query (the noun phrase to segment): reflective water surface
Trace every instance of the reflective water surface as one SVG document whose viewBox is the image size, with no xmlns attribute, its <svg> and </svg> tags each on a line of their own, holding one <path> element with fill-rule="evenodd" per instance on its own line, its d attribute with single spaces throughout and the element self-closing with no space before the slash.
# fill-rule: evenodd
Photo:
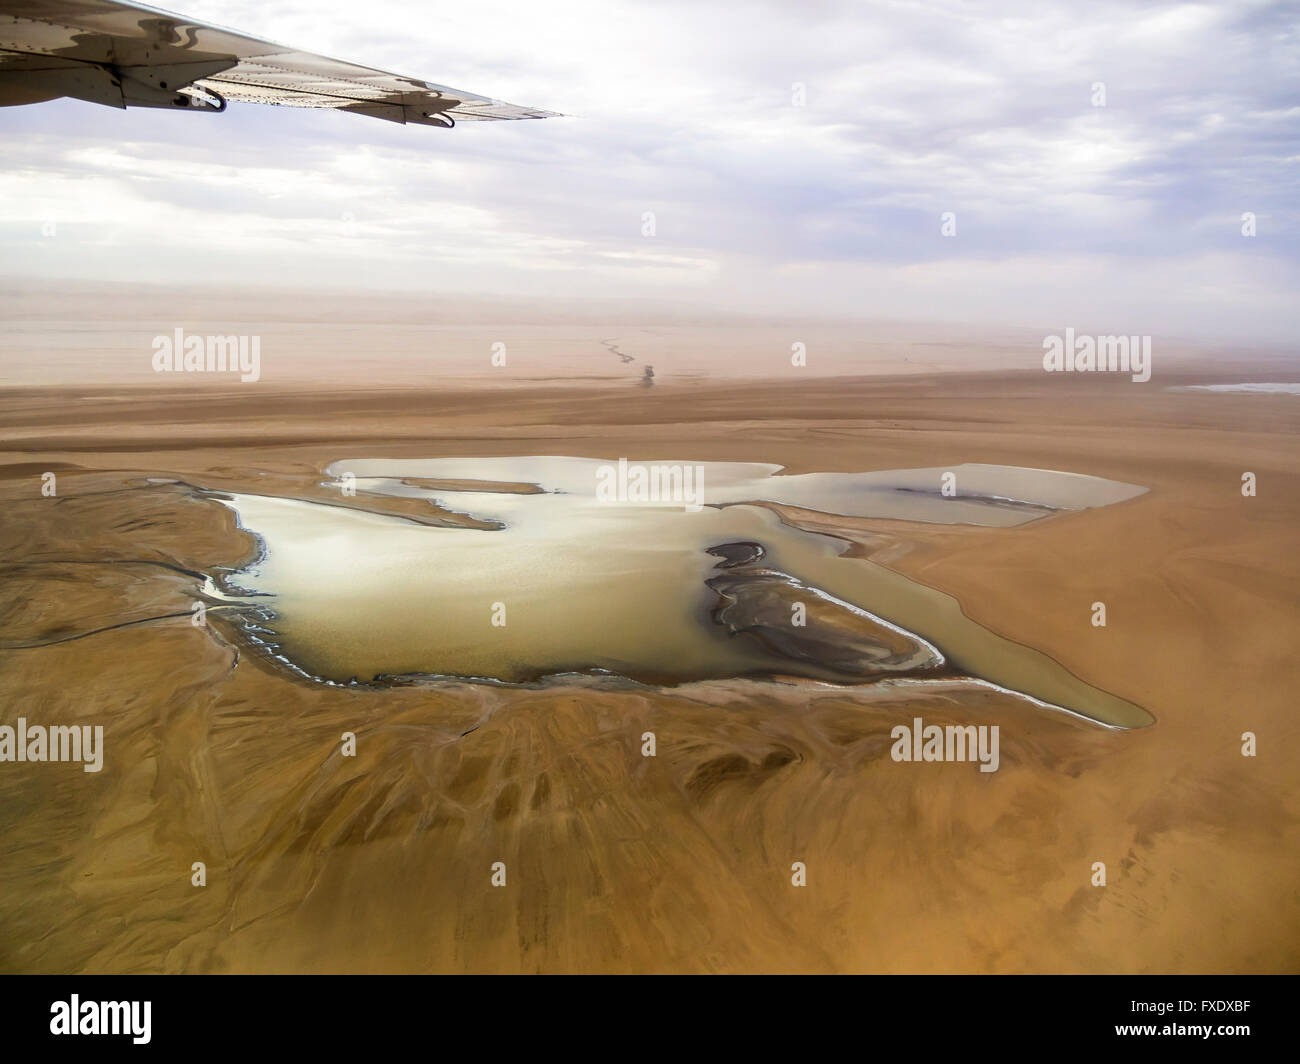
<svg viewBox="0 0 1300 1064">
<path fill-rule="evenodd" d="M 393 496 L 428 500 L 433 524 L 336 505 L 244 494 L 224 499 L 265 545 L 264 557 L 239 577 L 239 584 L 272 597 L 262 634 L 274 651 L 313 677 L 339 682 L 418 674 L 522 682 L 557 673 L 601 670 L 654 684 L 743 675 L 791 675 L 851 684 L 879 675 L 969 675 L 1112 727 L 1138 727 L 1152 722 L 1144 709 L 1086 683 L 1040 652 L 1000 637 L 964 616 L 956 599 L 865 559 L 842 557 L 846 542 L 787 526 L 762 500 L 847 516 L 1009 527 L 1065 510 L 1116 503 L 1143 493 L 1142 487 L 1070 473 L 983 465 L 841 474 L 779 475 L 779 466 L 745 463 L 657 463 L 664 475 L 637 485 L 637 463 L 563 457 L 339 461 L 326 470 L 340 487 L 357 492 L 353 503 Z M 746 560 L 715 550 L 730 543 L 762 547 Z"/>
</svg>

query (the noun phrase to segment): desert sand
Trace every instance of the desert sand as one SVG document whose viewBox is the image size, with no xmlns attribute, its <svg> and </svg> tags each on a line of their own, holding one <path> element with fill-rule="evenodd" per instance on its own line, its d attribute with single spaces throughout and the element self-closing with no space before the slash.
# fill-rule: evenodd
<svg viewBox="0 0 1300 1064">
<path fill-rule="evenodd" d="M 1300 513 L 1300 406 L 1293 395 L 1168 391 L 1169 386 L 1222 380 L 1285 380 L 1276 364 L 1160 373 L 1145 386 L 1104 376 L 1052 376 L 1026 368 L 780 377 L 660 374 L 653 388 L 634 386 L 639 369 L 595 348 L 619 377 L 506 385 L 276 382 L 119 386 L 96 380 L 12 384 L 0 396 L 0 723 L 103 724 L 107 756 L 100 774 L 73 764 L 0 764 L 0 970 L 28 972 L 1284 972 L 1300 971 L 1300 798 L 1296 785 L 1300 562 L 1294 544 Z M 1080 472 L 1148 487 L 1138 499 L 1000 530 L 784 512 L 786 521 L 849 538 L 856 553 L 956 597 L 969 617 L 1151 712 L 1153 726 L 1113 732 L 966 684 L 876 686 L 863 694 L 773 681 L 719 680 L 661 689 L 606 677 L 507 687 L 456 681 L 326 687 L 253 652 L 217 607 L 198 628 L 189 614 L 204 575 L 247 564 L 258 548 L 229 510 L 189 487 L 324 499 L 322 470 L 339 458 L 523 455 L 628 456 L 778 463 L 798 473 L 994 463 Z M 929 723 L 993 722 L 1001 726 L 1001 769 L 891 761 L 889 728 L 920 715 Z M 356 733 L 357 757 L 341 757 L 341 733 Z M 1108 626 L 1091 625 L 1091 603 L 1106 602 Z M 1242 497 L 1244 471 L 1257 474 L 1258 496 Z M 57 497 L 41 496 L 43 472 L 56 473 Z M 641 756 L 644 732 L 656 733 L 657 757 Z M 1241 755 L 1245 731 L 1257 735 L 1258 756 Z M 806 865 L 807 886 L 792 886 L 792 863 Z M 506 886 L 491 885 L 493 862 L 505 862 Z M 1107 865 L 1107 886 L 1090 883 L 1097 861 Z M 206 886 L 190 883 L 197 861 L 207 864 Z"/>
</svg>

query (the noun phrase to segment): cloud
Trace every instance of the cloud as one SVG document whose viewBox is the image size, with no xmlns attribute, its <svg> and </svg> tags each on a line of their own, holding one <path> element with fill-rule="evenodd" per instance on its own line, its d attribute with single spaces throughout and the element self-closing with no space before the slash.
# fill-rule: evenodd
<svg viewBox="0 0 1300 1064">
<path fill-rule="evenodd" d="M 446 132 L 318 112 L 234 105 L 222 116 L 110 110 L 72 101 L 0 110 L 0 133 L 10 147 L 0 178 L 0 233 L 25 271 L 43 276 L 221 280 L 576 297 L 683 298 L 729 310 L 761 307 L 799 314 L 897 314 L 1022 322 L 1066 314 L 1145 332 L 1195 333 L 1243 316 L 1234 330 L 1278 339 L 1294 332 L 1299 227 L 1293 166 L 1300 151 L 1300 111 L 1288 89 L 1300 80 L 1300 26 L 1287 4 L 1040 4 L 752 2 L 711 4 L 564 0 L 537 6 L 494 0 L 436 11 L 388 0 L 368 4 L 179 0 L 187 14 L 308 49 L 575 116 L 535 123 L 478 123 Z M 1257 215 L 1257 237 L 1240 233 L 1245 211 Z M 943 213 L 955 214 L 955 235 L 941 234 Z M 654 214 L 654 236 L 642 235 L 646 212 Z"/>
</svg>

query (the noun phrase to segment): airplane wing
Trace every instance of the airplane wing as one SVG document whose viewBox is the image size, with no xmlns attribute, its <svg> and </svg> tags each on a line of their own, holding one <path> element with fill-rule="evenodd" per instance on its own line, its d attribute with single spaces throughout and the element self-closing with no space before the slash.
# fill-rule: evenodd
<svg viewBox="0 0 1300 1064">
<path fill-rule="evenodd" d="M 458 121 L 546 118 L 556 113 L 506 103 L 456 89 L 300 51 L 139 4 L 109 0 L 0 0 L 0 106 L 37 102 L 66 96 L 121 108 L 137 106 L 219 112 L 231 101 L 340 110 L 395 122 L 451 127 Z"/>
</svg>

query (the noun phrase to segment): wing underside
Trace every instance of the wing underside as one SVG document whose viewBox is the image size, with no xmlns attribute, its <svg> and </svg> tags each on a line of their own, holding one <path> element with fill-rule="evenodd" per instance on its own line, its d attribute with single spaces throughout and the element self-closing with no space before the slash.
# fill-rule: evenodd
<svg viewBox="0 0 1300 1064">
<path fill-rule="evenodd" d="M 227 101 L 341 110 L 396 122 L 448 126 L 460 121 L 529 119 L 555 116 L 553 112 L 518 106 L 467 92 L 286 47 L 145 6 L 113 0 L 0 0 L 0 103 L 24 103 L 66 95 L 119 107 L 138 106 L 223 110 Z"/>
</svg>

